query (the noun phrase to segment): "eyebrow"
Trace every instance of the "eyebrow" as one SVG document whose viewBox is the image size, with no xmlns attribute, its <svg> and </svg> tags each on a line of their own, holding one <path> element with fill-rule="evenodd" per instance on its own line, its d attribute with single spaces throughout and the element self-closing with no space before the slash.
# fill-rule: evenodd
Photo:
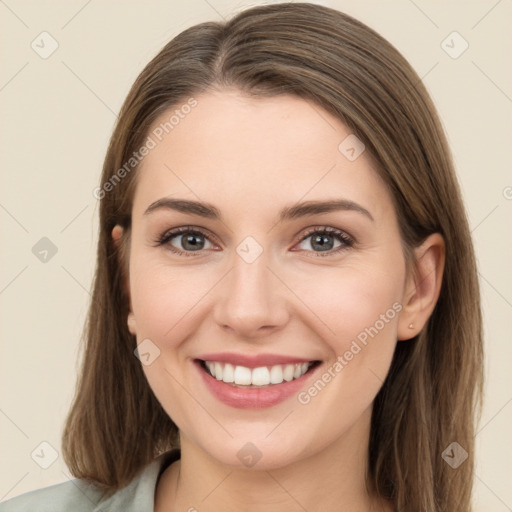
<svg viewBox="0 0 512 512">
<path fill-rule="evenodd" d="M 279 222 L 336 211 L 354 211 L 360 213 L 374 221 L 373 217 L 367 209 L 352 201 L 344 199 L 336 199 L 338 200 L 318 201 L 308 201 L 282 208 L 279 213 Z M 209 203 L 173 198 L 162 198 L 152 203 L 151 203 L 144 213 L 144 216 L 161 209 L 172 210 L 195 215 L 216 220 L 222 220 L 222 214 L 216 207 Z"/>
</svg>

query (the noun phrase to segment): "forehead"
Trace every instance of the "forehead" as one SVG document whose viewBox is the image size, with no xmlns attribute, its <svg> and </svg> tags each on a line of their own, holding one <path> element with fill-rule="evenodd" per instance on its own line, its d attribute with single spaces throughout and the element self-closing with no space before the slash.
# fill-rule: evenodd
<svg viewBox="0 0 512 512">
<path fill-rule="evenodd" d="M 224 211 L 231 207 L 255 212 L 271 209 L 275 205 L 276 212 L 283 204 L 302 200 L 332 199 L 342 197 L 371 207 L 376 216 L 390 208 L 391 202 L 387 189 L 374 169 L 370 158 L 364 150 L 358 158 L 353 158 L 362 148 L 346 125 L 316 104 L 298 97 L 287 95 L 268 97 L 247 96 L 235 90 L 204 93 L 185 100 L 164 113 L 154 122 L 148 133 L 155 146 L 142 161 L 135 198 L 134 213 L 146 207 L 153 201 L 165 196 L 204 200 L 217 205 Z"/>
</svg>

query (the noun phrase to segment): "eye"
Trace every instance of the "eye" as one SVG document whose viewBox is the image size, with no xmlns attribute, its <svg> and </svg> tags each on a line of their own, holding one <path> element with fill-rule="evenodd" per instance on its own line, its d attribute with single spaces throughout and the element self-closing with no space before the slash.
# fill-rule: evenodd
<svg viewBox="0 0 512 512">
<path fill-rule="evenodd" d="M 316 256 L 327 256 L 335 254 L 354 245 L 354 240 L 344 232 L 335 228 L 325 226 L 321 228 L 313 228 L 307 232 L 305 236 L 303 236 L 300 242 L 302 250 L 317 252 Z M 336 242 L 339 244 L 336 246 Z"/>
<path fill-rule="evenodd" d="M 330 256 L 353 246 L 355 241 L 344 232 L 335 228 L 326 226 L 321 228 L 313 228 L 306 232 L 299 242 L 299 250 L 315 253 L 315 256 Z M 210 239 L 210 236 L 201 230 L 189 226 L 185 226 L 166 232 L 155 241 L 157 246 L 165 246 L 174 253 L 184 256 L 195 256 L 196 254 L 208 249 L 213 249 L 215 246 Z"/>
<path fill-rule="evenodd" d="M 200 252 L 204 250 L 213 248 L 213 245 L 207 235 L 200 230 L 189 227 L 181 227 L 165 233 L 157 241 L 157 245 L 167 245 L 171 251 L 184 256 L 194 256 L 193 252 Z"/>
</svg>

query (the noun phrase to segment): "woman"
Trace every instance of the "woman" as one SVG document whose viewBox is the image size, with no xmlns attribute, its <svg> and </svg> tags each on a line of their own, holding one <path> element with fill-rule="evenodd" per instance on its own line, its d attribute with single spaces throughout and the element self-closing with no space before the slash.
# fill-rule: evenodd
<svg viewBox="0 0 512 512">
<path fill-rule="evenodd" d="M 84 364 L 63 437 L 63 457 L 77 480 L 28 493 L 0 505 L 0 510 L 84 510 L 227 511 L 232 510 L 471 511 L 474 415 L 480 403 L 482 379 L 482 326 L 474 254 L 464 209 L 446 140 L 432 102 L 415 71 L 391 45 L 365 25 L 333 9 L 296 2 L 248 9 L 225 23 L 202 23 L 183 32 L 163 48 L 138 77 L 124 104 L 106 156 L 101 184 L 94 193 L 101 202 L 97 270 L 87 326 Z"/>
</svg>

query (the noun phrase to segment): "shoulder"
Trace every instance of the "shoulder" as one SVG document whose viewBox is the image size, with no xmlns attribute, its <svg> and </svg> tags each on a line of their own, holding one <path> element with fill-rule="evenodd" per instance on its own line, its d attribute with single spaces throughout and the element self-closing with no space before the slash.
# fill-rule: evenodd
<svg viewBox="0 0 512 512">
<path fill-rule="evenodd" d="M 101 500 L 103 493 L 97 487 L 82 480 L 76 479 L 35 490 L 34 490 L 15 497 L 4 502 L 0 503 L 0 512 L 53 512 L 71 510 L 75 512 L 92 512 Z"/>
<path fill-rule="evenodd" d="M 31 491 L 7 500 L 0 503 L 0 512 L 105 512 L 110 511 L 137 512 L 141 510 L 154 511 L 154 495 L 157 482 L 159 477 L 166 468 L 180 457 L 180 449 L 175 449 L 161 455 L 143 469 L 127 486 L 113 494 L 107 495 L 107 493 L 92 483 L 80 479 L 76 479 Z"/>
</svg>

